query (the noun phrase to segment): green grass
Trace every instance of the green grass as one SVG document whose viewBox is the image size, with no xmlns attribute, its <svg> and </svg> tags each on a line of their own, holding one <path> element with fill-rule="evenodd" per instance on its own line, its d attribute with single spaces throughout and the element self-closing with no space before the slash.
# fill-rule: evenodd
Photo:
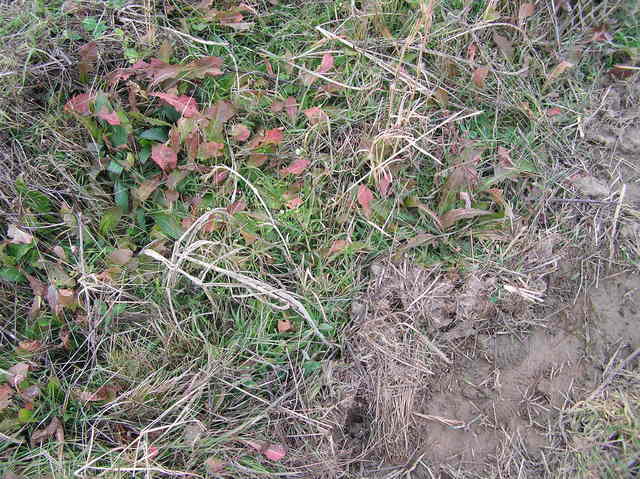
<svg viewBox="0 0 640 479">
<path fill-rule="evenodd" d="M 15 177 L 2 178 L 3 193 L 15 199 L 15 209 L 3 214 L 3 222 L 29 227 L 35 239 L 29 244 L 3 244 L 0 251 L 3 321 L 0 325 L 12 344 L 0 361 L 1 370 L 28 361 L 33 367 L 21 388 L 39 384 L 41 395 L 31 404 L 17 397 L 0 414 L 0 433 L 15 439 L 0 444 L 2 461 L 25 476 L 109 473 L 109 477 L 173 474 L 166 470 L 206 474 L 205 458 L 214 455 L 226 461 L 233 477 L 257 477 L 294 470 L 321 458 L 321 451 L 300 439 L 322 415 L 314 400 L 323 368 L 341 352 L 323 343 L 303 315 L 266 304 L 275 300 L 258 295 L 237 276 L 265 282 L 298 300 L 327 341 L 341 345 L 350 317 L 350 299 L 364 288 L 366 267 L 378 258 L 389 256 L 418 234 L 434 234 L 438 241 L 406 250 L 409 257 L 423 265 L 443 264 L 459 271 L 470 267 L 468 259 L 480 262 L 498 257 L 504 245 L 490 238 L 510 238 L 517 228 L 507 216 L 507 207 L 494 201 L 486 189 L 500 188 L 511 209 L 524 216 L 531 207 L 525 192 L 534 185 L 556 184 L 546 175 L 560 167 L 540 150 L 560 151 L 570 143 L 569 116 L 552 121 L 544 115 L 550 107 L 577 108 L 589 97 L 582 83 L 601 75 L 607 61 L 587 57 L 547 87 L 548 74 L 560 61 L 543 46 L 556 39 L 551 23 L 543 14 L 531 19 L 526 42 L 512 28 L 496 27 L 518 47 L 513 59 L 504 58 L 493 44 L 491 28 L 474 29 L 488 13 L 488 2 L 443 2 L 434 9 L 429 32 L 420 23 L 419 2 L 379 1 L 371 12 L 352 11 L 350 1 L 262 4 L 250 30 L 234 32 L 182 2 L 166 2 L 173 7 L 162 12 L 160 3 L 138 24 L 119 21 L 125 2 L 87 2 L 78 13 L 64 13 L 61 2 L 23 2 L 26 8 L 5 14 L 0 33 L 15 50 L 0 67 L 21 72 L 0 77 L 2 140 L 21 161 Z M 204 165 L 224 164 L 248 181 L 232 178 L 220 187 L 197 171 L 175 180 L 176 201 L 168 201 L 166 185 L 158 188 L 144 201 L 133 201 L 135 187 L 161 173 L 145 151 L 160 142 L 141 133 L 159 125 L 132 117 L 131 151 L 110 149 L 101 134 L 116 142 L 119 129 L 96 121 L 100 133 L 93 140 L 78 118 L 61 111 L 69 98 L 86 90 L 107 92 L 106 72 L 156 55 L 164 39 L 173 44 L 172 64 L 184 64 L 208 55 L 224 57 L 225 75 L 179 82 L 179 93 L 193 95 L 202 109 L 221 100 L 232 100 L 238 111 L 218 137 L 227 146 L 223 157 L 203 161 Z M 227 272 L 215 274 L 196 264 L 182 265 L 183 272 L 213 284 L 206 290 L 143 253 L 149 247 L 168 259 L 187 219 L 193 221 L 211 209 L 223 210 L 241 197 L 247 208 L 224 219 L 214 231 L 193 237 L 213 242 L 191 254 Z M 261 168 L 249 165 L 247 147 L 229 139 L 230 125 L 241 122 L 253 131 L 283 128 L 284 139 Z M 33 295 L 26 275 L 79 294 L 78 304 L 54 315 L 43 296 L 39 313 L 29 316 Z M 471 174 L 478 180 L 446 190 L 463 149 L 462 140 L 471 140 L 482 153 Z M 441 214 L 466 205 L 460 192 L 472 194 L 472 206 L 490 211 L 490 217 L 460 220 L 443 232 L 425 209 Z M 323 95 L 324 79 L 305 86 L 292 64 L 314 71 L 327 51 L 336 63 L 327 76 L 348 87 Z M 23 440 L 55 417 L 62 418 L 66 438 L 62 447 L 52 440 L 35 449 Z M 270 462 L 241 443 L 247 438 L 287 443 L 291 452 L 282 463 Z M 78 48 L 91 39 L 98 43 L 101 58 L 85 84 L 77 72 Z M 492 66 L 483 89 L 470 81 L 474 66 L 466 56 L 470 42 L 478 43 L 477 63 Z M 174 126 L 180 115 L 172 108 L 152 106 L 140 96 L 144 114 Z M 637 22 L 615 32 L 615 45 L 637 48 Z M 392 194 L 384 198 L 375 186 L 382 165 L 393 175 Z M 361 183 L 374 193 L 371 216 L 365 215 L 355 196 Z M 270 106 L 294 96 L 300 109 L 295 121 Z M 329 115 L 329 123 L 311 126 L 301 110 L 319 106 Z M 58 48 L 73 60 L 59 72 L 54 65 L 38 70 Z M 304 173 L 293 178 L 279 172 L 298 157 L 311 162 Z M 499 176 L 498 146 L 510 150 L 511 172 Z M 39 340 L 44 348 L 24 357 L 13 342 Z M 563 56 L 583 32 L 567 29 L 561 33 Z M 94 391 L 109 385 L 109 397 L 89 402 L 80 399 L 81 392 Z M 118 247 L 133 251 L 133 261 L 117 265 L 110 256 Z M 125 88 L 109 97 L 112 105 L 128 114 Z M 344 36 L 355 48 L 321 36 L 317 26 Z M 184 432 L 188 424 L 199 424 L 204 431 L 194 444 Z M 228 43 L 218 47 L 175 35 L 167 27 L 204 40 Z M 498 11 L 505 19 L 517 15 L 517 6 L 502 2 Z M 431 94 L 437 87 L 447 92 L 446 108 Z M 278 332 L 278 320 L 292 321 L 292 331 Z M 294 195 L 304 200 L 292 210 L 285 204 Z M 328 255 L 331 246 L 345 239 L 349 245 Z M 156 39 L 144 38 L 151 21 L 155 27 Z M 454 111 L 470 117 L 446 121 Z M 175 260 L 190 246 L 188 240 L 176 252 Z M 436 53 L 420 52 L 421 42 Z M 529 62 L 527 74 L 515 74 Z M 145 460 L 155 446 L 158 455 Z M 399 60 L 405 76 L 397 76 Z M 60 344 L 68 330 L 68 345 Z M 53 249 L 62 247 L 63 259 Z"/>
</svg>

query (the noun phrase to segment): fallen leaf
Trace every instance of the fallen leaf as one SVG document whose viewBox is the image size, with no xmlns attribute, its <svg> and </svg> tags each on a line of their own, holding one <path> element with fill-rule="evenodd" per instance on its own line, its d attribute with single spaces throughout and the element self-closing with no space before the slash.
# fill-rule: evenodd
<svg viewBox="0 0 640 479">
<path fill-rule="evenodd" d="M 28 341 L 22 341 L 18 343 L 18 346 L 20 350 L 27 352 L 36 352 L 42 349 L 43 345 L 41 341 L 35 340 L 30 340 Z"/>
<path fill-rule="evenodd" d="M 214 175 L 212 177 L 212 181 L 214 185 L 219 185 L 223 183 L 228 177 L 229 173 L 227 170 L 219 170 L 221 171 L 216 171 Z"/>
<path fill-rule="evenodd" d="M 229 215 L 233 215 L 246 209 L 246 202 L 242 199 L 240 199 L 231 204 L 227 207 L 227 211 Z"/>
<path fill-rule="evenodd" d="M 328 121 L 329 119 L 328 115 L 319 107 L 312 107 L 303 111 L 303 112 L 306 117 L 311 125 L 315 125 L 321 122 Z"/>
<path fill-rule="evenodd" d="M 274 461 L 278 461 L 285 457 L 287 451 L 285 446 L 278 444 L 271 444 L 264 441 L 249 440 L 245 440 L 244 443 L 262 454 L 269 459 Z"/>
<path fill-rule="evenodd" d="M 278 332 L 282 333 L 286 332 L 291 331 L 293 330 L 293 326 L 290 320 L 278 320 L 277 323 L 277 328 Z"/>
<path fill-rule="evenodd" d="M 210 107 L 205 111 L 204 115 L 220 125 L 224 124 L 234 116 L 236 112 L 235 108 L 232 103 L 224 100 L 220 100 Z"/>
<path fill-rule="evenodd" d="M 296 175 L 296 176 L 301 174 L 306 170 L 310 163 L 310 161 L 302 159 L 297 159 L 291 163 L 288 167 L 282 169 L 281 172 L 282 176 L 289 174 Z"/>
<path fill-rule="evenodd" d="M 91 114 L 89 106 L 94 100 L 94 96 L 88 93 L 84 93 L 73 96 L 65 105 L 64 110 L 69 113 L 73 113 L 78 114 L 82 116 L 87 116 Z"/>
<path fill-rule="evenodd" d="M 21 230 L 16 226 L 12 224 L 9 224 L 7 234 L 10 239 L 9 243 L 18 244 L 30 244 L 33 240 L 33 236 Z"/>
<path fill-rule="evenodd" d="M 133 190 L 133 196 L 137 199 L 142 202 L 146 201 L 157 188 L 161 184 L 161 180 L 159 176 L 155 177 L 145 181 L 137 188 Z"/>
<path fill-rule="evenodd" d="M 119 265 L 125 265 L 131 260 L 133 255 L 133 251 L 127 248 L 115 249 L 109 256 L 109 259 L 111 263 Z"/>
<path fill-rule="evenodd" d="M 65 328 L 61 328 L 59 332 L 59 337 L 61 341 L 61 344 L 64 349 L 69 350 L 70 348 L 70 332 L 69 330 Z"/>
<path fill-rule="evenodd" d="M 54 285 L 49 285 L 47 289 L 46 298 L 50 308 L 54 315 L 58 315 L 62 312 L 62 307 L 59 303 L 59 294 L 57 289 Z"/>
<path fill-rule="evenodd" d="M 81 391 L 77 396 L 79 400 L 87 402 L 94 402 L 103 401 L 107 400 L 114 395 L 116 391 L 115 387 L 105 385 L 100 387 L 94 392 L 88 391 Z"/>
<path fill-rule="evenodd" d="M 289 209 L 296 209 L 302 205 L 303 204 L 303 200 L 299 197 L 295 197 L 287 201 L 285 204 Z"/>
<path fill-rule="evenodd" d="M 601 24 L 600 26 L 593 28 L 593 35 L 590 42 L 609 42 L 613 40 L 613 36 L 608 30 L 606 24 Z"/>
<path fill-rule="evenodd" d="M 479 88 L 484 89 L 485 87 L 485 80 L 488 74 L 489 70 L 486 66 L 481 66 L 476 69 L 473 73 L 472 78 L 473 83 Z"/>
<path fill-rule="evenodd" d="M 263 145 L 271 144 L 276 145 L 280 144 L 283 140 L 284 136 L 281 128 L 277 128 L 275 129 L 267 130 L 264 135 L 264 139 L 262 141 Z"/>
<path fill-rule="evenodd" d="M 9 374 L 8 382 L 12 387 L 17 389 L 21 382 L 25 380 L 28 375 L 28 372 L 30 367 L 28 363 L 22 362 L 16 364 L 7 370 Z"/>
<path fill-rule="evenodd" d="M 275 101 L 271 104 L 270 109 L 270 111 L 274 113 L 278 113 L 282 111 L 284 107 L 284 102 L 279 101 Z"/>
<path fill-rule="evenodd" d="M 295 122 L 298 112 L 297 102 L 295 98 L 290 96 L 285 99 L 284 104 L 284 109 L 287 115 L 291 122 Z"/>
<path fill-rule="evenodd" d="M 12 388 L 7 384 L 0 384 L 0 411 L 6 409 L 11 403 L 11 398 L 14 392 Z"/>
<path fill-rule="evenodd" d="M 232 127 L 231 134 L 232 138 L 239 142 L 243 142 L 247 140 L 250 136 L 250 131 L 247 126 L 241 124 L 237 124 Z"/>
<path fill-rule="evenodd" d="M 498 34 L 494 30 L 493 37 L 494 41 L 500 50 L 507 59 L 512 59 L 514 55 L 514 48 L 512 42 L 507 38 L 503 36 Z"/>
<path fill-rule="evenodd" d="M 218 473 L 224 470 L 226 463 L 216 457 L 212 456 L 205 461 L 205 465 L 207 469 L 210 473 Z"/>
<path fill-rule="evenodd" d="M 111 112 L 107 111 L 106 107 L 103 107 L 100 112 L 96 115 L 102 120 L 106 121 L 109 125 L 116 126 L 121 124 L 120 119 L 115 111 Z"/>
<path fill-rule="evenodd" d="M 478 47 L 477 44 L 472 42 L 467 48 L 467 60 L 471 62 L 474 62 L 478 51 Z"/>
<path fill-rule="evenodd" d="M 70 289 L 58 289 L 58 303 L 62 308 L 76 304 L 77 300 L 74 290 Z"/>
<path fill-rule="evenodd" d="M 519 21 L 522 22 L 535 14 L 535 5 L 532 3 L 522 3 L 519 9 L 518 16 Z"/>
<path fill-rule="evenodd" d="M 59 245 L 57 245 L 53 247 L 52 252 L 59 258 L 63 260 L 66 260 L 67 258 L 65 250 Z"/>
<path fill-rule="evenodd" d="M 369 188 L 365 185 L 361 184 L 358 191 L 357 196 L 357 200 L 360 205 L 361 206 L 366 217 L 370 217 L 372 213 L 372 209 L 371 208 L 370 203 L 373 199 L 373 194 Z"/>
<path fill-rule="evenodd" d="M 186 95 L 181 95 L 179 96 L 168 93 L 150 93 L 149 96 L 161 98 L 160 99 L 176 109 L 183 117 L 188 118 L 195 116 L 199 113 L 197 103 L 194 98 Z"/>
<path fill-rule="evenodd" d="M 177 156 L 176 152 L 167 146 L 163 144 L 155 144 L 152 148 L 151 159 L 164 171 L 169 171 L 175 169 L 177 165 Z"/>
<path fill-rule="evenodd" d="M 501 146 L 498 146 L 497 153 L 498 158 L 500 163 L 500 166 L 505 167 L 513 167 L 514 165 L 512 160 L 510 156 L 510 151 L 505 148 Z"/>
<path fill-rule="evenodd" d="M 389 195 L 392 178 L 390 173 L 386 172 L 378 176 L 377 183 L 377 189 L 381 196 L 385 198 Z"/>
<path fill-rule="evenodd" d="M 323 256 L 328 257 L 329 257 L 344 250 L 350 243 L 349 241 L 345 240 L 334 240 L 330 247 Z"/>
<path fill-rule="evenodd" d="M 169 63 L 173 54 L 173 46 L 169 41 L 165 39 L 162 43 L 159 49 L 158 56 L 159 59 L 167 63 Z"/>
<path fill-rule="evenodd" d="M 553 107 L 546 110 L 546 115 L 550 117 L 556 116 L 562 114 L 562 109 L 561 109 L 558 107 Z"/>
<path fill-rule="evenodd" d="M 569 61 L 563 60 L 550 72 L 545 83 L 544 88 L 548 87 L 551 83 L 557 80 L 567 69 L 571 68 L 575 65 Z"/>
<path fill-rule="evenodd" d="M 213 141 L 209 141 L 201 144 L 198 151 L 198 156 L 204 159 L 216 158 L 222 155 L 224 148 L 224 144 Z"/>
<path fill-rule="evenodd" d="M 94 70 L 94 65 L 98 58 L 97 43 L 93 41 L 80 47 L 78 51 L 80 59 L 79 66 L 79 71 L 80 81 L 84 83 L 87 79 L 88 73 Z"/>
<path fill-rule="evenodd" d="M 447 212 L 443 215 L 440 218 L 441 223 L 443 230 L 447 229 L 458 221 L 462 220 L 491 214 L 489 211 L 471 208 L 461 208 L 459 209 L 454 209 Z"/>
<path fill-rule="evenodd" d="M 39 386 L 37 385 L 32 385 L 25 389 L 20 395 L 22 399 L 28 402 L 32 402 L 41 394 L 41 390 Z"/>
<path fill-rule="evenodd" d="M 46 428 L 34 431 L 31 436 L 31 443 L 32 447 L 37 445 L 55 436 L 56 440 L 59 442 L 64 442 L 64 434 L 63 425 L 57 417 L 54 417 Z"/>
<path fill-rule="evenodd" d="M 323 74 L 328 72 L 333 68 L 334 64 L 334 57 L 329 53 L 325 53 L 322 58 L 321 63 L 319 66 L 316 71 L 319 73 Z"/>
</svg>

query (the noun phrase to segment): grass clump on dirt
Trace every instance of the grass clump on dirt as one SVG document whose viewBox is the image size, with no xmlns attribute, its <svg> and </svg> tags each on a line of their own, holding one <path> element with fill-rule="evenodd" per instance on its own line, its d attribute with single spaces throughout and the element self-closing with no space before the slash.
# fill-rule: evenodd
<svg viewBox="0 0 640 479">
<path fill-rule="evenodd" d="M 0 449 L 5 477 L 153 477 L 170 476 L 217 477 L 619 477 L 637 470 L 637 336 L 630 321 L 637 298 L 637 129 L 638 11 L 633 2 L 560 1 L 518 2 L 417 1 L 231 2 L 29 1 L 14 2 L 1 14 L 0 109 L 1 202 L 6 239 L 0 245 L 1 322 Z"/>
</svg>

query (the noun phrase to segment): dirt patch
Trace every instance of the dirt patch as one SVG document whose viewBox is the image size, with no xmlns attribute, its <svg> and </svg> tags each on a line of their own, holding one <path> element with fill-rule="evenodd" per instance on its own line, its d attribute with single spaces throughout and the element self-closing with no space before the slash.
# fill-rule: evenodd
<svg viewBox="0 0 640 479">
<path fill-rule="evenodd" d="M 353 304 L 353 326 L 348 335 L 348 357 L 331 379 L 339 400 L 334 404 L 335 420 L 343 426 L 335 430 L 333 439 L 340 450 L 350 450 L 373 478 L 394 467 L 398 471 L 412 469 L 415 477 L 427 477 L 463 469 L 469 473 L 483 474 L 501 468 L 496 459 L 503 443 L 517 440 L 527 455 L 534 459 L 553 441 L 548 430 L 559 409 L 572 400 L 575 393 L 593 387 L 592 382 L 585 379 L 584 343 L 579 337 L 556 326 L 552 329 L 534 328 L 525 334 L 516 322 L 529 320 L 531 305 L 516 294 L 509 294 L 500 302 L 493 295 L 503 287 L 496 277 L 490 275 L 447 273 L 436 268 L 425 269 L 409 264 L 380 263 L 372 267 L 373 280 L 368 293 Z"/>
</svg>

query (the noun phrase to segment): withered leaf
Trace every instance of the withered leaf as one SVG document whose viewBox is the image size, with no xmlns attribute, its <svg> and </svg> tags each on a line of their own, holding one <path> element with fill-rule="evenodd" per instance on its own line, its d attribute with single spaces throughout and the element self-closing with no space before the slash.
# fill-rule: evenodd
<svg viewBox="0 0 640 479">
<path fill-rule="evenodd" d="M 231 134 L 232 138 L 239 142 L 243 142 L 247 140 L 250 136 L 250 131 L 247 126 L 241 124 L 237 124 L 232 127 Z"/>
<path fill-rule="evenodd" d="M 176 109 L 183 117 L 188 118 L 198 115 L 198 105 L 194 98 L 186 95 L 180 95 L 180 96 L 168 93 L 150 93 L 149 96 L 157 97 Z"/>
<path fill-rule="evenodd" d="M 284 109 L 290 121 L 295 122 L 298 112 L 297 102 L 295 98 L 290 96 L 285 99 L 284 104 Z"/>
<path fill-rule="evenodd" d="M 363 212 L 366 217 L 370 217 L 372 213 L 372 209 L 370 203 L 373 199 L 373 194 L 369 188 L 366 185 L 362 184 L 359 187 L 357 195 L 357 200 L 362 208 Z"/>
<path fill-rule="evenodd" d="M 293 175 L 300 175 L 306 170 L 310 163 L 310 161 L 302 159 L 297 159 L 292 162 L 288 167 L 282 169 L 281 172 L 282 175 L 292 174 Z"/>
<path fill-rule="evenodd" d="M 521 22 L 525 20 L 535 14 L 535 5 L 532 3 L 522 3 L 519 9 L 518 17 Z"/>
<path fill-rule="evenodd" d="M 472 79 L 473 83 L 479 88 L 484 89 L 485 87 L 485 80 L 488 74 L 489 70 L 486 66 L 480 66 L 473 72 Z"/>
<path fill-rule="evenodd" d="M 440 219 L 442 226 L 443 230 L 446 230 L 458 221 L 491 214 L 489 211 L 471 208 L 460 208 L 451 210 L 442 215 Z"/>
<path fill-rule="evenodd" d="M 106 121 L 109 125 L 116 126 L 122 124 L 120 119 L 115 111 L 109 112 L 106 107 L 103 107 L 97 115 L 99 119 Z"/>
<path fill-rule="evenodd" d="M 133 251 L 127 248 L 122 248 L 114 250 L 109 256 L 109 259 L 111 263 L 119 265 L 126 265 L 132 259 L 133 255 Z"/>
<path fill-rule="evenodd" d="M 34 431 L 31 437 L 31 443 L 33 447 L 55 436 L 56 440 L 59 442 L 64 442 L 64 433 L 63 426 L 60 420 L 56 417 L 54 417 L 46 428 Z"/>
<path fill-rule="evenodd" d="M 306 117 L 311 125 L 315 125 L 322 122 L 328 121 L 329 119 L 328 115 L 319 107 L 312 107 L 303 111 L 303 112 Z"/>
<path fill-rule="evenodd" d="M 10 240 L 10 243 L 17 244 L 30 244 L 33 240 L 33 236 L 21 230 L 13 224 L 9 224 L 7 234 Z"/>
<path fill-rule="evenodd" d="M 290 320 L 286 319 L 282 320 L 278 320 L 277 322 L 277 326 L 278 332 L 282 333 L 286 332 L 291 331 L 293 330 L 293 326 Z"/>
<path fill-rule="evenodd" d="M 175 169 L 177 165 L 177 155 L 175 151 L 167 146 L 163 144 L 155 144 L 152 148 L 151 158 L 161 169 L 165 171 L 169 171 Z"/>
</svg>

